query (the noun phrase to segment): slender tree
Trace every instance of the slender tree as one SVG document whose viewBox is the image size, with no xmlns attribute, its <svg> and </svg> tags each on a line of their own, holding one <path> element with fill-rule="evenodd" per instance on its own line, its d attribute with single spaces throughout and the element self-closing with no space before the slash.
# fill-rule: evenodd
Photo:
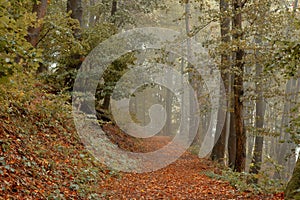
<svg viewBox="0 0 300 200">
<path fill-rule="evenodd" d="M 256 102 L 256 122 L 255 120 L 257 134 L 255 138 L 254 151 L 252 161 L 252 163 L 250 167 L 250 173 L 252 173 L 256 174 L 260 171 L 262 159 L 263 148 L 263 144 L 264 138 L 261 134 L 261 130 L 263 129 L 264 124 L 265 104 L 263 97 L 261 86 L 259 80 L 257 80 L 256 83 L 256 92 L 258 95 Z M 261 65 L 257 63 L 256 68 L 256 78 L 260 79 L 263 70 Z M 261 43 L 261 39 L 257 39 L 257 43 Z M 257 182 L 257 180 L 254 181 Z"/>
<path fill-rule="evenodd" d="M 220 0 L 220 10 L 221 16 L 220 23 L 221 35 L 221 39 L 222 43 L 229 43 L 230 41 L 230 37 L 229 33 L 230 29 L 230 17 L 225 14 L 228 13 L 229 9 L 229 4 L 227 0 Z M 211 157 L 212 159 L 224 164 L 224 159 L 226 143 L 226 135 L 228 128 L 229 124 L 225 123 L 225 124 L 222 128 L 221 135 L 217 139 L 217 141 L 212 151 Z M 226 52 L 221 54 L 221 76 L 224 83 L 225 91 L 226 89 L 226 94 L 228 94 L 229 80 L 229 76 L 227 67 L 230 59 L 230 56 Z M 225 122 L 229 119 L 227 115 L 228 109 L 227 109 L 225 113 L 226 113 Z M 218 118 L 222 117 L 223 112 L 219 112 L 218 117 Z M 225 108 L 220 108 L 223 109 Z M 219 119 L 218 122 L 220 121 Z"/>
</svg>

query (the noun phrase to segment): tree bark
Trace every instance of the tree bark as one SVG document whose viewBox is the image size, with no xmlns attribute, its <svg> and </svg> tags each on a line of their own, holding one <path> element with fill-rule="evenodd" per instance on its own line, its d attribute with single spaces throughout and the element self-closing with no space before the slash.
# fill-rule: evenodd
<svg viewBox="0 0 300 200">
<path fill-rule="evenodd" d="M 95 17 L 96 17 L 94 12 L 90 10 L 89 11 L 89 16 L 88 27 L 93 27 L 95 24 L 95 20 L 96 22 Z M 95 6 L 95 0 L 89 0 L 89 7 L 92 8 Z"/>
<path fill-rule="evenodd" d="M 236 137 L 235 128 L 235 124 L 234 120 L 235 120 L 234 112 L 231 112 L 230 115 L 230 130 L 228 140 L 228 166 L 233 169 L 235 168 L 236 154 Z M 232 103 L 234 103 L 233 101 Z"/>
<path fill-rule="evenodd" d="M 36 20 L 37 22 L 45 17 L 47 10 L 48 4 L 47 0 L 42 0 L 38 2 L 35 1 L 32 12 L 35 13 L 36 13 Z M 33 47 L 35 47 L 36 48 L 39 42 L 40 34 L 42 29 L 42 25 L 41 25 L 37 27 L 30 27 L 28 30 L 28 32 L 27 41 L 31 43 Z"/>
<path fill-rule="evenodd" d="M 172 98 L 172 94 L 170 90 L 166 88 L 164 88 L 165 92 L 166 92 L 165 101 L 165 105 L 167 117 L 165 126 L 164 133 L 165 135 L 170 136 L 172 133 L 172 102 L 173 102 Z M 167 81 L 169 81 L 169 84 L 172 84 L 172 79 Z"/>
<path fill-rule="evenodd" d="M 114 16 L 117 11 L 117 1 L 115 0 L 113 0 L 112 5 L 111 12 L 111 16 Z"/>
<path fill-rule="evenodd" d="M 117 0 L 113 0 L 112 3 L 111 7 L 111 11 L 112 23 L 116 25 L 116 26 L 120 26 L 116 24 L 116 20 L 115 15 L 118 9 L 118 5 Z"/>
<path fill-rule="evenodd" d="M 39 1 L 35 1 L 34 5 L 33 6 L 32 13 L 36 13 L 36 21 L 37 23 L 44 18 L 47 12 L 48 2 L 47 0 L 43 0 Z M 37 27 L 29 27 L 28 30 L 27 41 L 35 48 L 36 48 L 40 40 L 40 36 L 42 29 L 42 24 L 41 24 Z M 47 67 L 44 65 L 40 63 L 40 64 L 36 72 L 38 74 L 39 74 L 47 70 Z"/>
<path fill-rule="evenodd" d="M 262 158 L 263 146 L 264 138 L 260 133 L 263 128 L 264 124 L 265 104 L 263 97 L 262 91 L 259 84 L 259 80 L 257 80 L 256 83 L 256 92 L 258 95 L 256 102 L 256 122 L 255 120 L 256 126 L 256 130 L 257 134 L 255 138 L 254 152 L 252 160 L 252 164 L 250 167 L 250 173 L 256 174 L 260 171 L 261 167 Z M 260 79 L 261 73 L 262 75 L 262 70 L 263 70 L 261 65 L 257 64 L 256 67 L 256 78 Z M 256 41 L 256 43 L 260 44 L 261 43 L 261 39 L 259 37 Z M 256 183 L 257 179 L 253 181 Z"/>
<path fill-rule="evenodd" d="M 291 103 L 292 99 L 291 95 L 292 91 L 292 80 L 288 80 L 286 84 L 285 93 L 284 104 L 283 109 L 283 113 L 281 117 L 280 130 L 280 135 L 278 139 L 277 137 L 277 144 L 274 149 L 275 149 L 276 161 L 277 159 L 278 164 L 283 166 L 286 161 L 286 156 L 289 150 L 286 142 L 289 138 L 290 136 L 285 130 L 288 126 L 290 119 Z M 279 171 L 276 171 L 273 178 L 278 179 L 280 179 L 282 175 Z"/>
<path fill-rule="evenodd" d="M 189 0 L 185 0 L 185 29 L 187 38 L 186 43 L 186 47 L 187 63 L 188 61 L 187 67 L 189 82 L 196 91 L 196 80 L 195 82 L 196 74 L 195 70 L 193 67 L 190 62 L 192 54 L 191 37 L 190 38 L 191 28 L 191 19 L 190 21 L 191 15 L 191 5 Z M 186 116 L 190 118 L 189 127 L 194 127 L 196 126 L 195 122 L 196 124 L 195 116 L 193 115 L 194 111 L 194 109 L 192 105 L 192 101 L 193 95 L 194 94 L 188 93 L 190 99 L 189 106 L 189 116 Z M 195 140 L 194 139 L 194 135 L 190 132 L 189 133 L 190 135 L 188 136 L 191 141 Z M 188 91 L 187 91 L 185 92 L 190 92 Z"/>
<path fill-rule="evenodd" d="M 71 10 L 71 18 L 76 19 L 79 21 L 80 26 L 84 25 L 82 23 L 83 10 L 82 5 L 82 1 L 80 0 L 68 0 L 67 3 L 67 12 L 70 12 Z"/>
<path fill-rule="evenodd" d="M 216 160 L 220 163 L 225 164 L 224 161 L 225 150 L 226 144 L 226 138 L 227 128 L 228 124 L 226 122 L 225 124 L 222 128 L 221 134 L 216 143 L 212 151 L 211 158 L 212 160 Z M 230 58 L 227 53 L 223 53 L 221 56 L 221 76 L 224 83 L 225 91 L 228 97 L 229 74 L 226 72 L 226 68 L 228 65 Z M 222 42 L 227 44 L 230 40 L 229 32 L 230 30 L 230 18 L 227 16 L 220 18 L 221 38 Z M 222 15 L 226 15 L 226 12 L 228 12 L 229 6 L 227 0 L 220 0 L 220 11 Z M 227 107 L 225 114 L 225 122 L 228 120 L 227 117 L 228 108 L 230 105 L 227 105 Z M 218 118 L 222 117 L 220 111 L 218 114 Z M 222 100 L 220 100 L 221 106 L 222 104 Z M 229 101 L 226 101 L 227 103 L 228 104 Z M 222 109 L 224 108 L 219 108 Z M 218 122 L 220 121 L 219 119 Z"/>
<path fill-rule="evenodd" d="M 244 60 L 243 62 L 244 55 L 244 51 L 242 47 L 238 44 L 235 54 L 235 67 L 237 72 L 234 79 L 234 106 L 236 134 L 236 153 L 235 166 L 234 170 L 238 172 L 242 172 L 245 170 L 246 152 L 246 135 L 244 127 L 243 114 L 243 103 L 241 98 L 243 97 L 243 82 Z M 239 42 L 242 38 L 242 15 L 241 10 L 243 6 L 241 0 L 233 0 L 233 14 L 234 12 L 233 21 L 233 39 Z"/>
</svg>

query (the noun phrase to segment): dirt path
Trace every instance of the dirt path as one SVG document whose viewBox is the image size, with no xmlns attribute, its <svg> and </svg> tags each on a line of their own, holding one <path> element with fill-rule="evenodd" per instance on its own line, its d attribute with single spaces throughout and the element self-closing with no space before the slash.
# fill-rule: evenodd
<svg viewBox="0 0 300 200">
<path fill-rule="evenodd" d="M 254 196 L 248 193 L 242 193 L 238 192 L 226 182 L 221 181 L 208 178 L 208 177 L 202 173 L 208 170 L 214 171 L 214 169 L 210 161 L 203 159 L 199 159 L 196 155 L 186 152 L 175 162 L 165 168 L 154 172 L 138 174 L 130 173 L 123 173 L 119 179 L 115 178 L 107 179 L 105 183 L 101 187 L 102 190 L 107 192 L 105 196 L 108 199 L 277 199 L 275 198 L 258 196 Z M 154 148 L 156 149 L 167 144 L 170 139 L 167 137 L 161 137 L 154 137 L 145 144 L 146 148 Z"/>
</svg>

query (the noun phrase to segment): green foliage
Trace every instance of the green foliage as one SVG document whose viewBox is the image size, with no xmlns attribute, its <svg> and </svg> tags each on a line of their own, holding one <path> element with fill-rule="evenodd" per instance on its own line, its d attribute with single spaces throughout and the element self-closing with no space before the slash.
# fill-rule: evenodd
<svg viewBox="0 0 300 200">
<path fill-rule="evenodd" d="M 79 28 L 78 21 L 71 19 L 68 13 L 62 12 L 66 9 L 64 4 L 60 0 L 56 0 L 49 5 L 47 15 L 43 21 L 43 27 L 38 48 L 43 49 L 44 64 L 46 68 L 50 67 L 50 72 L 44 73 L 43 76 L 47 84 L 50 84 L 55 92 L 64 91 L 64 90 L 71 91 L 78 70 L 82 62 L 92 49 L 94 49 L 97 45 L 117 32 L 117 28 L 126 24 L 134 24 L 135 20 L 136 12 L 141 13 L 147 13 L 151 10 L 160 8 L 163 4 L 157 1 L 140 1 L 123 4 L 123 3 L 118 2 L 118 9 L 114 16 L 110 16 L 112 0 L 107 0 L 99 2 L 95 2 L 95 5 L 87 5 L 85 1 L 83 4 L 88 8 L 84 10 L 83 23 L 83 28 Z M 128 58 L 128 56 L 124 56 L 113 63 L 112 64 L 105 77 L 105 86 L 100 85 L 101 95 L 100 95 L 102 99 L 105 94 L 111 93 L 112 87 L 115 81 L 109 79 L 117 79 L 113 76 L 117 73 L 124 73 L 122 70 L 126 68 L 127 63 L 131 63 L 132 58 Z M 117 72 L 121 66 L 121 72 Z M 91 21 L 91 16 L 95 17 Z M 116 77 L 120 77 L 118 74 Z"/>
<path fill-rule="evenodd" d="M 190 150 L 188 151 L 195 155 L 198 155 L 199 154 L 199 150 L 201 146 L 199 144 L 195 144 L 191 146 L 190 146 L 188 150 Z"/>
<path fill-rule="evenodd" d="M 0 81 L 2 79 L 11 75 L 15 72 L 23 72 L 27 73 L 34 69 L 36 69 L 41 61 L 40 56 L 40 52 L 33 48 L 30 43 L 28 43 L 26 39 L 28 27 L 34 24 L 35 18 L 34 14 L 26 12 L 25 7 L 32 1 L 17 1 L 15 0 L 11 1 L 1 0 L 0 3 Z"/>
<path fill-rule="evenodd" d="M 98 99 L 102 99 L 107 95 L 111 95 L 117 82 L 128 70 L 128 65 L 133 64 L 135 60 L 135 58 L 134 53 L 127 53 L 111 63 L 111 64 L 106 70 L 103 75 L 104 82 L 103 84 L 99 84 L 97 89 L 96 96 Z M 123 97 L 127 97 L 131 94 L 117 93 L 119 94 L 115 94 L 114 99 L 119 99 Z M 117 92 L 121 92 L 123 91 L 119 91 Z"/>
<path fill-rule="evenodd" d="M 291 134 L 291 139 L 295 144 L 300 145 L 300 117 L 298 116 L 297 116 L 293 118 L 292 119 L 290 122 L 289 126 L 286 130 L 287 132 Z M 299 104 L 298 107 L 300 107 Z"/>
<path fill-rule="evenodd" d="M 278 42 L 279 48 L 276 54 L 276 65 L 281 68 L 281 72 L 286 79 L 294 80 L 295 84 L 298 80 L 299 83 L 300 75 L 300 40 L 299 36 L 296 36 L 291 39 Z M 286 133 L 290 133 L 292 142 L 298 145 L 300 144 L 300 123 L 299 110 L 300 106 L 298 98 L 299 94 L 299 90 L 298 86 L 293 86 L 292 90 L 295 90 L 295 93 L 291 94 L 290 100 L 291 102 L 291 111 L 289 115 L 290 118 L 289 123 L 286 128 Z M 299 33 L 300 27 L 300 22 L 299 18 L 292 18 L 296 21 L 294 23 L 295 30 L 292 32 Z"/>
<path fill-rule="evenodd" d="M 77 71 L 80 67 L 83 61 L 90 51 L 94 49 L 97 45 L 117 32 L 116 28 L 113 24 L 105 23 L 98 23 L 91 27 L 85 28 L 80 30 L 80 35 L 76 38 L 74 30 L 79 30 L 79 25 L 77 21 L 70 18 L 69 14 L 55 12 L 55 5 L 51 5 L 51 11 L 45 19 L 42 34 L 42 39 L 38 47 L 44 49 L 43 54 L 46 65 L 51 66 L 49 72 L 43 74 L 45 82 L 51 86 L 55 92 L 66 91 L 64 90 L 71 91 L 77 74 Z M 110 94 L 116 82 L 124 73 L 127 67 L 128 63 L 132 63 L 133 58 L 132 54 L 128 54 L 113 62 L 104 75 L 104 84 L 100 84 L 98 88 L 99 93 L 95 95 L 101 100 L 106 94 Z"/>
<path fill-rule="evenodd" d="M 285 78 L 288 79 L 292 77 L 296 77 L 298 72 L 298 68 L 300 63 L 300 42 L 298 41 L 280 41 L 282 42 L 278 42 L 278 43 L 281 47 L 277 53 L 275 54 L 276 60 L 276 65 L 274 64 L 269 65 L 267 69 L 269 70 L 273 70 L 277 68 L 277 67 L 281 67 L 281 70 L 280 70 Z"/>
<path fill-rule="evenodd" d="M 267 193 L 272 194 L 283 191 L 284 185 L 281 181 L 271 179 L 269 175 L 263 172 L 261 172 L 258 174 L 250 174 L 245 172 L 241 172 L 243 173 L 233 171 L 231 168 L 226 168 L 224 169 L 223 169 L 221 174 L 217 174 L 211 171 L 207 171 L 203 173 L 211 178 L 213 178 L 219 180 L 228 181 L 232 186 L 236 188 L 240 191 L 252 192 L 257 194 L 262 193 Z M 253 183 L 254 178 L 259 180 L 257 184 Z"/>
<path fill-rule="evenodd" d="M 53 90 L 56 92 L 67 90 L 71 90 L 78 70 L 80 67 L 85 57 L 94 48 L 101 42 L 109 37 L 117 31 L 112 24 L 103 23 L 86 29 L 81 29 L 78 36 L 74 31 L 79 29 L 78 21 L 72 19 L 67 13 L 55 12 L 55 8 L 52 8 L 52 12 L 48 14 L 44 20 L 42 35 L 42 39 L 38 47 L 44 49 L 43 54 L 45 64 L 51 67 L 49 71 L 43 74 L 45 82 L 52 86 Z M 55 5 L 51 6 L 55 7 Z"/>
<path fill-rule="evenodd" d="M 279 72 L 287 79 L 294 78 L 292 77 L 297 77 L 297 74 L 299 70 L 300 58 L 300 37 L 299 39 L 300 22 L 299 18 L 294 15 L 290 15 L 288 20 L 290 23 L 288 27 L 286 28 L 288 32 L 284 34 L 287 36 L 280 38 L 273 38 L 272 41 L 275 48 L 272 56 L 273 60 L 269 60 L 271 61 L 267 64 L 266 70 L 273 71 L 273 72 L 277 70 Z"/>
<path fill-rule="evenodd" d="M 128 2 L 117 1 L 117 9 L 113 16 L 111 15 L 112 5 L 112 0 L 104 0 L 96 2 L 94 5 L 86 5 L 88 11 L 84 15 L 86 16 L 85 23 L 89 23 L 89 26 L 93 26 L 94 24 L 106 22 L 107 23 L 112 23 L 118 27 L 122 27 L 130 25 L 135 25 L 141 16 L 150 13 L 154 10 L 159 9 L 164 9 L 165 7 L 164 2 L 155 0 L 150 1 L 146 0 L 126 1 Z M 90 16 L 94 16 L 95 18 L 94 20 L 86 19 Z"/>
</svg>

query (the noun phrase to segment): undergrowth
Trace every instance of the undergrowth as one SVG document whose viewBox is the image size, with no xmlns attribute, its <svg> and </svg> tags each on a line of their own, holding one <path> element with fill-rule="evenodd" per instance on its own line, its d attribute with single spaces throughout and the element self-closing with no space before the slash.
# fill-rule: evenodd
<svg viewBox="0 0 300 200">
<path fill-rule="evenodd" d="M 0 192 L 0 198 L 9 199 L 9 198 L 24 199 L 67 199 L 74 198 L 95 199 L 100 198 L 102 194 L 99 190 L 99 184 L 109 177 L 110 170 L 105 167 L 95 160 L 84 148 L 75 130 L 71 113 L 71 106 L 68 102 L 70 97 L 66 95 L 55 95 L 48 92 L 52 89 L 33 78 L 22 75 L 15 75 L 5 84 L 0 84 L 0 175 L 1 179 Z"/>
<path fill-rule="evenodd" d="M 260 172 L 259 174 L 254 174 L 243 172 L 242 173 L 233 171 L 231 168 L 224 168 L 221 172 L 220 174 L 209 171 L 201 172 L 203 173 L 207 176 L 214 179 L 226 181 L 230 183 L 230 185 L 243 192 L 250 192 L 256 194 L 272 194 L 279 193 L 283 191 L 285 187 L 285 183 L 284 182 L 279 180 L 271 179 L 268 174 L 264 172 Z M 257 184 L 252 180 L 258 180 Z"/>
</svg>

